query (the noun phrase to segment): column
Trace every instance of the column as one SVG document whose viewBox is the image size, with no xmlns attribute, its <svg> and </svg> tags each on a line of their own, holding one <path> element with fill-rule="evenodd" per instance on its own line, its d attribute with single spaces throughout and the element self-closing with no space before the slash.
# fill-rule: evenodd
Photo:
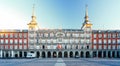
<svg viewBox="0 0 120 66">
<path fill-rule="evenodd" d="M 53 52 L 51 52 L 51 58 L 53 58 Z"/>
<path fill-rule="evenodd" d="M 58 50 L 56 53 L 56 57 L 58 58 Z"/>
<path fill-rule="evenodd" d="M 62 53 L 62 58 L 64 58 L 64 50 Z"/>
<path fill-rule="evenodd" d="M 12 49 L 11 53 L 12 57 L 11 55 L 12 59 L 14 57 L 14 53 Z"/>
<path fill-rule="evenodd" d="M 68 59 L 70 56 L 69 55 L 69 51 L 67 52 L 68 54 Z"/>
<path fill-rule="evenodd" d="M 90 51 L 90 57 L 93 58 L 93 53 L 94 52 Z"/>
<path fill-rule="evenodd" d="M 22 58 L 26 57 L 24 55 L 24 51 L 22 51 Z"/>
<path fill-rule="evenodd" d="M 0 53 L 1 54 L 0 56 L 2 59 L 2 49 Z"/>
<path fill-rule="evenodd" d="M 96 56 L 98 59 L 98 51 L 96 51 Z"/>
<path fill-rule="evenodd" d="M 103 50 L 102 52 L 102 59 L 103 57 Z"/>
<path fill-rule="evenodd" d="M 117 51 L 115 51 L 115 58 L 117 58 Z"/>
<path fill-rule="evenodd" d="M 4 50 L 4 58 L 6 58 L 6 52 Z"/>
<path fill-rule="evenodd" d="M 106 51 L 106 58 L 108 58 L 108 51 Z"/>
<path fill-rule="evenodd" d="M 112 59 L 112 51 L 110 51 L 110 56 Z"/>
<path fill-rule="evenodd" d="M 49 57 L 48 56 L 47 52 L 45 50 L 45 58 Z"/>
<path fill-rule="evenodd" d="M 8 51 L 8 55 L 9 59 L 11 56 L 10 55 L 10 51 Z"/>
<path fill-rule="evenodd" d="M 73 52 L 73 57 L 75 57 L 75 51 L 71 51 Z"/>
<path fill-rule="evenodd" d="M 18 59 L 19 57 L 19 51 L 17 51 Z"/>
<path fill-rule="evenodd" d="M 86 52 L 85 50 L 83 54 L 84 58 L 86 58 Z"/>
</svg>

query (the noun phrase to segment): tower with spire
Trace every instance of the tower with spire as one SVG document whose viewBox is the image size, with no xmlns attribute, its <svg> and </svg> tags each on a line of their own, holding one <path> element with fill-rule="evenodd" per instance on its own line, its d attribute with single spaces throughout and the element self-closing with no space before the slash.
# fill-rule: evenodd
<svg viewBox="0 0 120 66">
<path fill-rule="evenodd" d="M 84 37 L 85 43 L 84 44 L 84 48 L 91 49 L 92 45 L 91 41 L 92 37 L 92 25 L 89 20 L 88 13 L 88 6 L 86 4 L 85 17 L 84 16 L 85 19 L 81 29 L 82 30 L 84 31 Z"/>
<path fill-rule="evenodd" d="M 31 22 L 27 24 L 29 29 L 29 30 L 33 30 L 37 29 L 37 23 L 35 13 L 35 5 L 33 5 L 33 9 L 31 18 L 33 19 L 30 21 Z"/>
<path fill-rule="evenodd" d="M 93 28 L 92 27 L 92 25 L 89 20 L 88 11 L 88 5 L 86 5 L 85 15 L 84 19 L 85 17 L 85 20 L 83 24 L 81 29 L 84 30 L 88 28 L 89 29 Z"/>
</svg>

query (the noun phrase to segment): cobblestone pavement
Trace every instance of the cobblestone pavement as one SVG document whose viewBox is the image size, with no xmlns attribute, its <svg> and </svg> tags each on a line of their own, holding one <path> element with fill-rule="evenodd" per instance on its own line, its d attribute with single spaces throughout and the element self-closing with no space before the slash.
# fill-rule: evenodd
<svg viewBox="0 0 120 66">
<path fill-rule="evenodd" d="M 110 59 L 104 58 L 105 59 L 101 58 L 40 58 L 38 59 L 0 59 L 0 66 L 120 66 L 120 59 L 118 58 L 114 59 Z"/>
</svg>

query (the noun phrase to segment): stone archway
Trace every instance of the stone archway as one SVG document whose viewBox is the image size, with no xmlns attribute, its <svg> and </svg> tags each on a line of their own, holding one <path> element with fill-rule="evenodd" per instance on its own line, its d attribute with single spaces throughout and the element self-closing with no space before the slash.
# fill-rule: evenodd
<svg viewBox="0 0 120 66">
<path fill-rule="evenodd" d="M 49 59 L 50 57 L 51 59 L 51 52 L 49 50 L 47 54 Z"/>
<path fill-rule="evenodd" d="M 103 58 L 106 57 L 106 51 L 104 51 L 103 54 Z"/>
<path fill-rule="evenodd" d="M 90 58 L 90 52 L 88 50 L 86 53 L 86 58 Z"/>
<path fill-rule="evenodd" d="M 62 58 L 62 52 L 59 52 L 58 55 L 59 58 Z"/>
<path fill-rule="evenodd" d="M 19 56 L 21 59 L 22 55 L 22 51 L 19 52 Z"/>
<path fill-rule="evenodd" d="M 82 50 L 80 54 L 82 55 L 80 55 L 83 59 L 84 55 L 84 52 Z"/>
<path fill-rule="evenodd" d="M 38 50 L 36 53 L 36 57 L 39 58 L 40 56 L 40 52 Z"/>
<path fill-rule="evenodd" d="M 73 52 L 71 50 L 69 54 L 70 56 L 71 59 L 73 56 Z"/>
<path fill-rule="evenodd" d="M 100 57 L 101 59 L 102 55 L 102 51 L 98 51 L 98 57 Z"/>
<path fill-rule="evenodd" d="M 115 51 L 112 51 L 112 57 L 115 58 Z"/>
<path fill-rule="evenodd" d="M 44 50 L 42 53 L 42 58 L 46 58 L 44 57 L 46 56 Z"/>
<path fill-rule="evenodd" d="M 75 56 L 79 56 L 79 52 L 77 50 L 75 53 Z"/>
<path fill-rule="evenodd" d="M 117 51 L 117 58 L 119 58 L 120 56 L 119 55 L 119 51 Z"/>
<path fill-rule="evenodd" d="M 97 52 L 95 51 L 93 51 L 93 57 L 97 57 Z"/>
<path fill-rule="evenodd" d="M 68 56 L 68 54 L 66 50 L 64 53 L 64 57 L 67 58 Z"/>
<path fill-rule="evenodd" d="M 53 54 L 53 58 L 56 58 L 57 56 L 57 54 L 54 50 Z"/>
<path fill-rule="evenodd" d="M 111 52 L 109 51 L 108 51 L 108 58 L 111 58 L 110 54 L 111 56 Z"/>
<path fill-rule="evenodd" d="M 24 56 L 26 59 L 27 53 L 27 52 L 24 52 Z"/>
<path fill-rule="evenodd" d="M 7 53 L 5 54 L 7 59 L 9 56 L 8 52 L 5 52 Z"/>
</svg>

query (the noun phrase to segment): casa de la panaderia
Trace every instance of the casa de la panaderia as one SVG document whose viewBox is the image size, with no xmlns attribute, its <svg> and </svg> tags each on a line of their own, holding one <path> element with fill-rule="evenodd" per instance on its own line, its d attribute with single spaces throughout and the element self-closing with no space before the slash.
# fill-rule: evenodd
<svg viewBox="0 0 120 66">
<path fill-rule="evenodd" d="M 31 20 L 26 26 L 28 25 L 28 29 L 22 30 L 16 30 L 12 29 L 7 30 L 7 29 L 0 30 L 0 58 L 27 58 L 29 54 L 33 54 L 35 58 L 73 58 L 76 56 L 80 57 L 81 58 L 116 58 L 120 58 L 120 30 L 92 30 L 92 28 L 93 24 L 89 21 L 88 12 L 88 8 L 86 5 L 84 21 L 81 28 L 79 29 L 42 29 L 38 28 L 38 25 L 35 14 L 34 13 L 34 6 L 33 8 L 33 12 L 31 18 Z"/>
</svg>

